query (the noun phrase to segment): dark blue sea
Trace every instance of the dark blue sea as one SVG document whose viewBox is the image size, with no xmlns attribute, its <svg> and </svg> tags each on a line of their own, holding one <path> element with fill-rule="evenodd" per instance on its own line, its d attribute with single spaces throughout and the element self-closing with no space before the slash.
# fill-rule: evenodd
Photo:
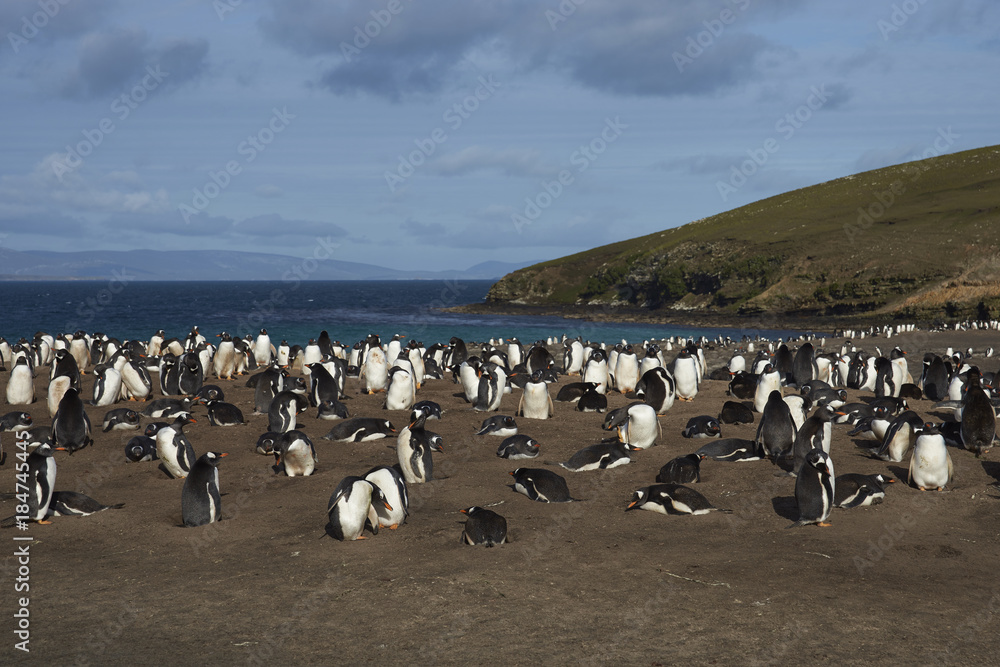
<svg viewBox="0 0 1000 667">
<path fill-rule="evenodd" d="M 593 322 L 555 317 L 480 315 L 442 312 L 442 308 L 483 301 L 492 281 L 151 282 L 112 280 L 108 282 L 82 281 L 16 281 L 0 283 L 0 335 L 12 342 L 41 330 L 52 334 L 77 331 L 100 332 L 121 339 L 147 339 L 161 327 L 168 336 L 183 338 L 195 324 L 207 338 L 221 332 L 256 335 L 261 328 L 266 328 L 272 340 L 303 345 L 325 328 L 333 339 L 351 344 L 374 332 L 385 340 L 398 333 L 430 345 L 457 336 L 469 341 L 517 337 L 524 343 L 551 336 L 581 336 L 586 340 L 612 342 L 656 338 L 726 334 L 738 340 L 746 333 L 766 335 L 772 338 L 798 332 L 778 330 L 704 329 L 666 325 Z"/>
</svg>

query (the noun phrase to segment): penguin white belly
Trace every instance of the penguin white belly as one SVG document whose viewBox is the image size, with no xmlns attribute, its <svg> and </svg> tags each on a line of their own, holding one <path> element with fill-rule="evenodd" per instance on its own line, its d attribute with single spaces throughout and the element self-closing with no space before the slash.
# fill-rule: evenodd
<svg viewBox="0 0 1000 667">
<path fill-rule="evenodd" d="M 48 386 L 47 404 L 50 417 L 54 417 L 58 409 L 59 404 L 66 392 L 70 388 L 71 382 L 69 376 L 59 376 L 51 381 Z"/>
<path fill-rule="evenodd" d="M 34 394 L 32 373 L 29 367 L 25 365 L 15 365 L 11 371 L 6 391 L 6 395 L 7 403 L 11 405 L 26 405 L 31 404 L 34 400 Z"/>
<path fill-rule="evenodd" d="M 412 376 L 409 372 L 403 371 L 397 371 L 393 375 L 387 391 L 385 406 L 387 410 L 410 410 L 415 402 L 415 394 Z"/>
<path fill-rule="evenodd" d="M 126 363 L 121 369 L 122 385 L 122 397 L 127 398 L 132 397 L 138 399 L 143 399 L 150 393 L 150 389 L 145 383 L 143 379 L 138 372 L 130 363 Z"/>
<path fill-rule="evenodd" d="M 95 382 L 95 393 L 94 397 L 95 405 L 101 407 L 105 407 L 114 404 L 120 395 L 121 389 L 121 374 L 113 368 L 108 368 L 104 374 L 100 393 L 98 396 L 98 386 Z"/>
<path fill-rule="evenodd" d="M 925 489 L 942 489 L 951 482 L 952 472 L 952 462 L 942 436 L 918 437 L 910 462 L 909 469 L 910 482 L 920 488 Z"/>
<path fill-rule="evenodd" d="M 283 458 L 283 462 L 287 476 L 309 476 L 315 471 L 315 460 L 311 449 L 306 441 L 298 440 L 290 445 Z"/>
<path fill-rule="evenodd" d="M 640 362 L 638 375 L 639 374 L 640 379 L 646 372 L 662 365 L 661 361 L 656 357 L 646 357 Z"/>
<path fill-rule="evenodd" d="M 606 394 L 608 379 L 608 367 L 605 361 L 587 364 L 584 373 L 583 382 L 592 382 L 597 384 L 595 391 L 600 394 Z"/>
<path fill-rule="evenodd" d="M 632 447 L 646 449 L 653 445 L 660 432 L 655 409 L 647 405 L 638 405 L 630 408 L 628 418 L 620 433 L 624 442 Z"/>
<path fill-rule="evenodd" d="M 400 433 L 397 439 L 397 452 L 399 465 L 406 483 L 411 484 L 420 483 L 411 465 L 412 456 L 414 451 L 410 443 L 410 432 L 409 428 L 403 428 Z"/>
<path fill-rule="evenodd" d="M 368 356 L 361 369 L 361 373 L 365 391 L 369 394 L 386 390 L 388 379 L 388 369 L 385 358 L 382 353 L 378 348 L 374 348 L 369 352 Z"/>
<path fill-rule="evenodd" d="M 698 384 L 699 374 L 697 364 L 694 358 L 687 359 L 678 359 L 675 365 L 673 375 L 675 382 L 675 390 L 677 398 L 687 400 L 691 400 L 698 394 Z"/>
<path fill-rule="evenodd" d="M 616 387 L 619 392 L 623 394 L 634 391 L 639 377 L 639 368 L 634 355 L 629 355 L 621 354 L 618 358 L 615 375 Z"/>
<path fill-rule="evenodd" d="M 548 419 L 551 415 L 551 410 L 552 404 L 548 392 L 547 384 L 529 383 L 524 388 L 521 401 L 522 413 L 525 418 L 532 419 Z"/>
<path fill-rule="evenodd" d="M 755 393 L 754 400 L 754 411 L 762 413 L 771 392 L 776 390 L 781 392 L 780 374 L 776 373 L 765 374 L 760 376 Z"/>
<path fill-rule="evenodd" d="M 230 379 L 235 369 L 235 347 L 231 341 L 222 341 L 216 351 L 213 361 L 214 371 L 217 378 L 224 379 Z"/>
<path fill-rule="evenodd" d="M 479 378 L 477 377 L 475 369 L 467 364 L 463 364 L 460 368 L 459 372 L 459 376 L 467 402 L 472 403 L 476 401 L 478 394 Z"/>
</svg>

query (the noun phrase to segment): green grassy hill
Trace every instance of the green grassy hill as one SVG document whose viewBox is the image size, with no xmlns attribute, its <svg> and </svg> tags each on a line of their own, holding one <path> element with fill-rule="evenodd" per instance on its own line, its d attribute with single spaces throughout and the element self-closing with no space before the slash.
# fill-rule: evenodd
<svg viewBox="0 0 1000 667">
<path fill-rule="evenodd" d="M 678 227 L 539 264 L 508 274 L 490 289 L 487 303 L 547 306 L 603 306 L 613 304 L 659 310 L 744 315 L 762 314 L 927 317 L 975 315 L 980 302 L 1000 314 L 1000 146 L 992 146 L 866 172 L 783 194 Z"/>
</svg>

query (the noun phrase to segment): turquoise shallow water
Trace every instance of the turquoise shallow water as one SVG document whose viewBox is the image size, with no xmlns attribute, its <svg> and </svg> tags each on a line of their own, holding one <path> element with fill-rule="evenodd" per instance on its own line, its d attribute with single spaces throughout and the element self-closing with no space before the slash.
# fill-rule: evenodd
<svg viewBox="0 0 1000 667">
<path fill-rule="evenodd" d="M 750 330 L 580 321 L 556 317 L 485 315 L 441 312 L 440 308 L 483 301 L 492 281 L 157 282 L 31 282 L 0 282 L 0 334 L 12 342 L 40 331 L 51 333 L 76 330 L 99 331 L 119 339 L 136 338 L 146 340 L 160 327 L 170 336 L 183 337 L 194 324 L 207 336 L 224 331 L 234 334 L 255 334 L 264 326 L 273 340 L 304 344 L 325 328 L 333 339 L 352 343 L 373 332 L 386 339 L 399 332 L 428 344 L 447 341 L 452 335 L 475 342 L 495 337 L 519 337 L 523 343 L 550 336 L 581 336 L 586 340 L 616 342 L 622 339 L 632 341 L 676 335 L 713 337 L 721 333 L 738 339 L 745 334 L 775 337 L 794 333 L 782 330 Z"/>
</svg>

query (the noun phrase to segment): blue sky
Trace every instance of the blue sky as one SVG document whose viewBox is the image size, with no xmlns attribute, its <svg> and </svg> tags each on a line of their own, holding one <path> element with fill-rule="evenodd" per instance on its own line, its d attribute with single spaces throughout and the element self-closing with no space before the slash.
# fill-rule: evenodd
<svg viewBox="0 0 1000 667">
<path fill-rule="evenodd" d="M 461 269 L 489 259 L 516 262 L 547 259 L 679 225 L 792 189 L 914 158 L 999 143 L 1000 3 L 981 0 L 810 3 L 793 0 L 650 1 L 646 0 L 375 0 L 368 2 L 309 0 L 194 0 L 167 2 L 111 0 L 5 0 L 0 6 L 0 91 L 4 121 L 0 126 L 0 237 L 4 247 L 21 250 L 208 249 L 260 251 L 311 257 L 320 238 L 337 243 L 338 258 L 406 269 Z"/>
</svg>

